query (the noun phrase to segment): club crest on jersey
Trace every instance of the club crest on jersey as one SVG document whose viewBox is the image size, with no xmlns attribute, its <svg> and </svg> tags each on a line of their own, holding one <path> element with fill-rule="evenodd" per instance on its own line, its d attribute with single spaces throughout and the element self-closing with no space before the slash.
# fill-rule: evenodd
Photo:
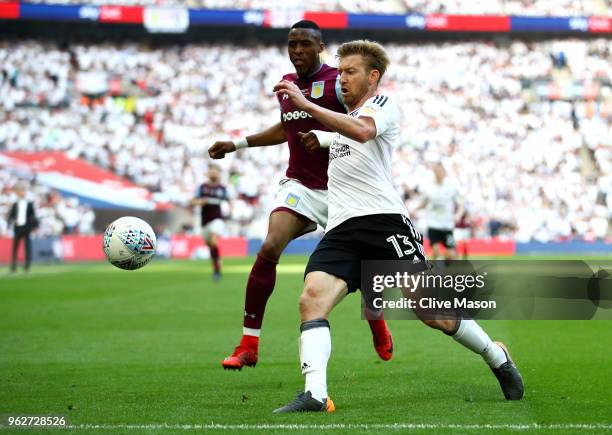
<svg viewBox="0 0 612 435">
<path fill-rule="evenodd" d="M 317 81 L 312 84 L 310 96 L 314 99 L 317 99 L 322 97 L 324 93 L 324 86 L 325 82 L 323 81 Z"/>
<path fill-rule="evenodd" d="M 294 194 L 291 193 L 290 192 L 286 198 L 285 202 L 289 207 L 293 208 L 297 207 L 298 203 L 299 203 L 300 197 Z"/>
</svg>

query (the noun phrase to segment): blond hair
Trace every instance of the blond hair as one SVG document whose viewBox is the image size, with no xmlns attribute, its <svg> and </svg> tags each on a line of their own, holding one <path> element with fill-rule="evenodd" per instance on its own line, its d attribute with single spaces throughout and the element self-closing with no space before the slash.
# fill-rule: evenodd
<svg viewBox="0 0 612 435">
<path fill-rule="evenodd" d="M 383 47 L 377 42 L 366 40 L 357 40 L 344 43 L 337 49 L 337 57 L 341 59 L 348 56 L 358 54 L 362 56 L 368 72 L 372 70 L 378 70 L 380 74 L 379 82 L 385 72 L 390 62 L 387 54 Z"/>
</svg>

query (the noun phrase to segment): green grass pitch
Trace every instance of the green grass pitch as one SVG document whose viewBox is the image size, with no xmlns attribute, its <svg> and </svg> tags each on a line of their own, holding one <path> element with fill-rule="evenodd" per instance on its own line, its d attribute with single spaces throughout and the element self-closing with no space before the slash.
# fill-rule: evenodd
<svg viewBox="0 0 612 435">
<path fill-rule="evenodd" d="M 367 323 L 360 319 L 358 295 L 349 296 L 331 315 L 333 349 L 328 375 L 330 394 L 337 406 L 336 414 L 272 415 L 271 410 L 290 401 L 303 385 L 298 356 L 299 320 L 297 302 L 301 289 L 305 257 L 284 257 L 279 267 L 276 289 L 268 305 L 257 367 L 235 372 L 223 371 L 219 362 L 237 345 L 241 332 L 244 287 L 252 259 L 226 260 L 223 281 L 212 282 L 209 262 L 155 261 L 140 271 L 126 272 L 105 264 L 35 266 L 29 276 L 0 277 L 0 415 L 65 415 L 76 432 L 121 433 L 184 433 L 203 429 L 224 432 L 281 433 L 296 429 L 303 433 L 385 432 L 468 432 L 528 430 L 562 433 L 586 430 L 595 433 L 612 432 L 612 323 L 604 321 L 504 321 L 482 322 L 487 333 L 507 344 L 524 377 L 527 392 L 524 401 L 506 403 L 496 381 L 484 362 L 448 337 L 415 321 L 390 321 L 395 341 L 395 355 L 389 363 L 380 361 L 374 351 Z"/>
</svg>

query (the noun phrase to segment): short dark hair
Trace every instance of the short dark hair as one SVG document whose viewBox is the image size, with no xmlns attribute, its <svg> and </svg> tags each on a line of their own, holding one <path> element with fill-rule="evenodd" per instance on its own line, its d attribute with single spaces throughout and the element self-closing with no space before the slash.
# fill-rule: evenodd
<svg viewBox="0 0 612 435">
<path fill-rule="evenodd" d="M 300 20 L 292 25 L 290 29 L 312 29 L 321 32 L 321 30 L 319 26 L 314 22 L 310 20 Z"/>
<path fill-rule="evenodd" d="M 292 25 L 290 29 L 290 30 L 297 29 L 307 29 L 314 30 L 319 41 L 322 41 L 322 34 L 321 29 L 314 21 L 308 20 L 300 20 Z"/>
</svg>

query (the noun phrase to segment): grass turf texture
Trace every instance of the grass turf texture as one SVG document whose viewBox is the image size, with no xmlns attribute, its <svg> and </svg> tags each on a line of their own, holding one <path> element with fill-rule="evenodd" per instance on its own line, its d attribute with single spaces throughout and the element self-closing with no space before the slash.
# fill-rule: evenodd
<svg viewBox="0 0 612 435">
<path fill-rule="evenodd" d="M 126 272 L 105 264 L 35 266 L 31 274 L 0 278 L 0 415 L 65 415 L 72 425 L 106 425 L 99 433 L 186 432 L 177 425 L 209 425 L 272 424 L 271 429 L 260 428 L 259 433 L 286 432 L 291 424 L 340 425 L 332 433 L 355 431 L 379 433 L 393 428 L 372 424 L 432 424 L 419 432 L 483 432 L 483 428 L 462 425 L 500 425 L 543 424 L 546 432 L 577 431 L 575 424 L 603 424 L 591 432 L 611 431 L 612 423 L 610 408 L 612 323 L 604 321 L 498 321 L 481 323 L 490 335 L 506 342 L 525 379 L 526 397 L 522 402 L 506 402 L 493 375 L 481 360 L 446 336 L 414 321 L 391 321 L 395 342 L 395 357 L 389 362 L 380 361 L 374 351 L 367 322 L 360 320 L 358 295 L 350 295 L 331 314 L 333 351 L 328 373 L 330 393 L 338 408 L 335 414 L 272 415 L 271 410 L 290 401 L 303 385 L 298 356 L 299 319 L 297 306 L 305 257 L 284 257 L 279 267 L 276 289 L 268 304 L 258 366 L 237 372 L 222 371 L 220 360 L 230 353 L 240 338 L 244 287 L 252 259 L 226 260 L 223 281 L 212 282 L 209 262 L 154 262 L 140 271 Z M 306 433 L 320 432 L 323 428 L 302 429 Z M 152 425 L 158 424 L 172 425 L 168 430 Z M 225 426 L 224 432 L 242 430 Z M 420 427 L 403 426 L 403 431 Z M 255 432 L 254 425 L 243 431 Z"/>
</svg>

